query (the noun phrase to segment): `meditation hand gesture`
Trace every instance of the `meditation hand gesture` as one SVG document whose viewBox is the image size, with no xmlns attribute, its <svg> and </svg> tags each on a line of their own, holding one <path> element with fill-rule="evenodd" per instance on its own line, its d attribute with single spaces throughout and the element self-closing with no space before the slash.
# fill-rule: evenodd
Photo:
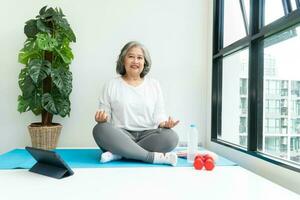
<svg viewBox="0 0 300 200">
<path fill-rule="evenodd" d="M 98 110 L 95 115 L 95 121 L 100 123 L 107 122 L 108 119 L 108 115 L 104 112 L 106 111 L 102 111 Z"/>
<path fill-rule="evenodd" d="M 175 121 L 170 117 L 169 117 L 167 121 L 162 122 L 159 124 L 159 128 L 168 128 L 169 129 L 175 127 L 179 122 L 179 120 Z"/>
</svg>

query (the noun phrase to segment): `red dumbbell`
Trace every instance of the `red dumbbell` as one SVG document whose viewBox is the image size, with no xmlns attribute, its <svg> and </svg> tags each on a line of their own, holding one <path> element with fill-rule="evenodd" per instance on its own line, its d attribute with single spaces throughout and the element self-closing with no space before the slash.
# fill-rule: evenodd
<svg viewBox="0 0 300 200">
<path fill-rule="evenodd" d="M 195 157 L 194 162 L 194 167 L 196 170 L 200 170 L 204 167 L 205 169 L 209 171 L 213 170 L 214 166 L 215 168 L 214 160 L 209 154 L 201 155 L 199 154 Z"/>
<path fill-rule="evenodd" d="M 204 164 L 204 157 L 201 155 L 197 155 L 194 160 L 194 168 L 197 170 L 201 170 L 203 168 Z"/>
<path fill-rule="evenodd" d="M 207 155 L 204 155 L 204 160 L 205 158 L 204 165 L 205 169 L 209 171 L 213 170 L 215 166 L 214 160 L 209 154 L 205 154 Z"/>
</svg>

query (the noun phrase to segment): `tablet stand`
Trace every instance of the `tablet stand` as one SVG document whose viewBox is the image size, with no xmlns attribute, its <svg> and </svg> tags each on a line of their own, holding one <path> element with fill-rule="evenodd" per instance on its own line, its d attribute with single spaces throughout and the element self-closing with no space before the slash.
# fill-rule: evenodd
<svg viewBox="0 0 300 200">
<path fill-rule="evenodd" d="M 29 171 L 32 172 L 40 174 L 51 177 L 58 179 L 60 179 L 71 175 L 73 175 L 69 173 L 67 169 L 62 168 L 54 166 L 47 164 L 37 162 Z"/>
<path fill-rule="evenodd" d="M 31 147 L 25 147 L 25 148 L 33 157 L 37 162 L 29 171 L 51 177 L 59 179 L 73 175 L 74 173 L 71 169 L 64 161 L 56 152 L 47 150 L 39 149 Z"/>
</svg>

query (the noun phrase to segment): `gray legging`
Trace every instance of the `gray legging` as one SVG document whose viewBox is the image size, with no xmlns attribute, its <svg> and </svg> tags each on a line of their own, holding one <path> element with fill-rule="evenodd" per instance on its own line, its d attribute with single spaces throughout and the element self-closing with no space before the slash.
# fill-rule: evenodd
<svg viewBox="0 0 300 200">
<path fill-rule="evenodd" d="M 154 152 L 161 152 L 165 153 L 173 150 L 177 146 L 178 142 L 178 135 L 171 129 L 167 129 L 161 128 L 143 131 L 130 131 L 123 129 L 118 128 L 109 123 L 99 123 L 94 127 L 93 131 L 93 135 L 95 140 L 97 144 L 101 149 L 105 151 L 109 151 L 113 153 L 121 156 L 128 159 L 133 159 L 142 161 L 150 163 L 153 163 L 154 157 Z"/>
</svg>

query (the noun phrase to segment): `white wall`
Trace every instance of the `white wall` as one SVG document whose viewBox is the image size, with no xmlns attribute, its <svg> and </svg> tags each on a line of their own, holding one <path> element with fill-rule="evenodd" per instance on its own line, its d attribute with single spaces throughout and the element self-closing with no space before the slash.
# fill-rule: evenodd
<svg viewBox="0 0 300 200">
<path fill-rule="evenodd" d="M 297 193 L 300 194 L 300 173 L 295 172 L 262 160 L 246 154 L 233 149 L 210 141 L 211 135 L 211 101 L 212 63 L 212 39 L 213 9 L 213 5 L 212 0 L 209 4 L 208 25 L 207 30 L 209 30 L 207 43 L 208 49 L 208 65 L 209 67 L 207 73 L 208 80 L 207 99 L 207 117 L 206 115 L 207 123 L 207 131 L 206 140 L 207 148 L 214 151 L 223 156 L 224 156 L 237 163 L 241 166 L 251 171 L 272 181 Z M 273 192 L 271 191 L 265 191 L 268 192 Z"/>
<path fill-rule="evenodd" d="M 180 135 L 181 140 L 185 141 L 185 131 L 188 124 L 195 123 L 199 128 L 202 138 L 206 130 L 206 110 L 207 64 L 207 21 L 208 1 L 190 0 L 185 1 L 179 0 L 153 0 L 149 1 L 137 0 L 92 0 L 80 1 L 62 0 L 58 1 L 48 0 L 0 0 L 1 7 L 0 18 L 1 29 L 0 36 L 0 105 L 1 115 L 0 154 L 15 147 L 23 147 L 31 144 L 27 128 L 30 123 L 39 121 L 41 117 L 36 117 L 30 112 L 19 114 L 17 110 L 17 97 L 20 92 L 18 85 L 18 75 L 22 65 L 17 62 L 17 56 L 26 38 L 23 32 L 24 23 L 38 14 L 39 9 L 45 5 L 62 8 L 77 37 L 77 43 L 72 45 L 75 58 L 71 66 L 73 74 L 73 91 L 71 95 L 72 110 L 70 118 L 62 118 L 55 116 L 54 121 L 62 124 L 63 128 L 59 143 L 59 147 L 95 147 L 91 132 L 94 125 L 94 113 L 97 107 L 97 102 L 99 91 L 104 82 L 115 76 L 115 62 L 122 46 L 130 40 L 137 40 L 145 44 L 148 48 L 152 57 L 153 65 L 150 76 L 160 80 L 166 102 L 166 108 L 170 115 L 182 121 L 175 129 Z"/>
</svg>

